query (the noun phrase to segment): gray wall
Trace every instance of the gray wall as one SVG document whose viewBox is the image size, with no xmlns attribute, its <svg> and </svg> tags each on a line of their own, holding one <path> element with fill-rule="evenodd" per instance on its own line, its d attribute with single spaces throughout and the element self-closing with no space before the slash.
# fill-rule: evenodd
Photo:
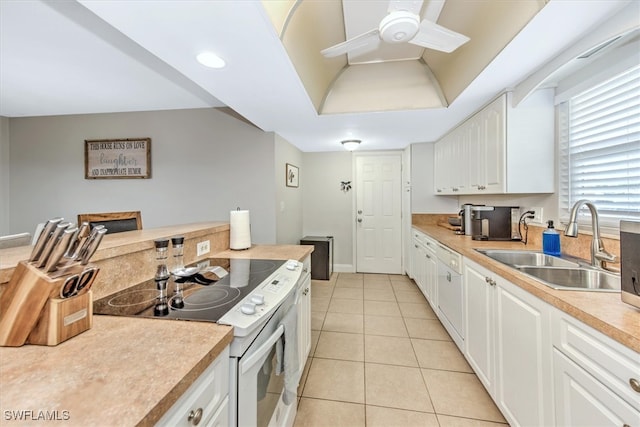
<svg viewBox="0 0 640 427">
<path fill-rule="evenodd" d="M 276 210 L 276 244 L 298 244 L 303 232 L 302 217 L 303 192 L 305 180 L 305 171 L 302 160 L 302 152 L 277 134 L 275 136 L 275 176 L 276 198 L 275 204 Z M 298 188 L 286 186 L 285 176 L 286 166 L 287 163 L 297 166 L 300 171 Z"/>
<path fill-rule="evenodd" d="M 303 161 L 304 167 L 301 171 L 301 178 L 304 182 L 303 205 L 303 224 L 305 236 L 323 236 L 330 235 L 334 236 L 334 270 L 339 271 L 353 271 L 354 266 L 353 255 L 353 229 L 354 219 L 352 213 L 352 208 L 354 189 L 346 193 L 341 191 L 340 186 L 341 181 L 353 181 L 352 156 L 350 152 L 340 151 L 341 152 L 303 153 Z"/>
<path fill-rule="evenodd" d="M 9 166 L 10 143 L 9 134 L 9 119 L 5 117 L 0 117 L 0 202 L 0 235 L 10 234 L 9 212 L 10 206 L 10 190 L 9 181 L 10 183 Z"/>
<path fill-rule="evenodd" d="M 172 224 L 215 220 L 228 221 L 230 210 L 240 207 L 251 211 L 252 241 L 256 243 L 276 243 L 274 162 L 275 154 L 274 134 L 264 132 L 214 109 L 164 111 L 20 118 L 10 118 L 10 232 L 33 231 L 37 223 L 53 216 L 62 216 L 74 222 L 78 213 L 142 210 L 143 227 L 150 228 Z M 152 179 L 84 180 L 84 139 L 130 138 L 128 137 L 151 137 Z M 3 207 L 7 198 L 3 195 Z"/>
</svg>

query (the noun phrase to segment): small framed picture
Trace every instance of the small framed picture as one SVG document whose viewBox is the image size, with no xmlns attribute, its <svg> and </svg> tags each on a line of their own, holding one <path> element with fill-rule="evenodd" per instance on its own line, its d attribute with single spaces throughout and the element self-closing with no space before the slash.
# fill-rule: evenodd
<svg viewBox="0 0 640 427">
<path fill-rule="evenodd" d="M 286 163 L 286 186 L 289 187 L 293 187 L 297 188 L 299 185 L 299 168 L 291 164 Z"/>
</svg>

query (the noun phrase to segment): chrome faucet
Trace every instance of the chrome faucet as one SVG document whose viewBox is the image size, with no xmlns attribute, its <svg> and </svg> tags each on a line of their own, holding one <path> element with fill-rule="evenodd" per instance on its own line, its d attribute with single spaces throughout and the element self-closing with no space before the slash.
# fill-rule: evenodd
<svg viewBox="0 0 640 427">
<path fill-rule="evenodd" d="M 605 262 L 617 262 L 617 256 L 606 251 L 600 237 L 599 222 L 598 214 L 595 206 L 591 201 L 584 199 L 576 201 L 571 210 L 569 223 L 566 227 L 564 232 L 565 236 L 573 237 L 577 237 L 578 231 L 577 215 L 580 208 L 585 205 L 589 208 L 592 220 L 592 228 L 591 257 L 591 266 L 601 269 L 606 269 Z"/>
</svg>

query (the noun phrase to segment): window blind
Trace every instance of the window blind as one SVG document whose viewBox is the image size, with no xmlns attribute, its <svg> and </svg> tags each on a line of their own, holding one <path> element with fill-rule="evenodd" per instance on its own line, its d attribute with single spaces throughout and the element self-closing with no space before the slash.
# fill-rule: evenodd
<svg viewBox="0 0 640 427">
<path fill-rule="evenodd" d="M 559 167 L 559 197 L 561 220 L 567 222 L 572 204 L 581 199 L 588 199 L 597 206 L 601 226 L 610 232 L 617 232 L 620 219 L 640 220 L 640 65 L 575 96 L 560 106 L 558 115 L 560 156 Z M 585 208 L 579 216 L 579 222 L 590 224 L 592 219 Z"/>
</svg>

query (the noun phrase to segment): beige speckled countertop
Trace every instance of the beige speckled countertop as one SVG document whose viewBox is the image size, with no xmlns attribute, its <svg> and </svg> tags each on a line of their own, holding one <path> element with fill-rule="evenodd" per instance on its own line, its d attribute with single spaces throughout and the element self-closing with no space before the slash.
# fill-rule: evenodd
<svg viewBox="0 0 640 427">
<path fill-rule="evenodd" d="M 231 341 L 233 337 L 232 328 L 211 323 L 128 318 L 96 315 L 91 329 L 55 347 L 28 345 L 14 348 L 0 347 L 0 425 L 14 426 L 48 424 L 43 420 L 21 422 L 11 419 L 13 411 L 32 411 L 32 417 L 37 417 L 40 411 L 55 412 L 60 420 L 53 423 L 74 426 L 107 425 L 153 426 Z"/>
<path fill-rule="evenodd" d="M 453 231 L 436 225 L 422 224 L 412 226 L 466 257 L 485 267 L 546 302 L 571 315 L 597 330 L 637 352 L 640 352 L 640 310 L 621 301 L 620 293 L 573 291 L 556 290 L 546 286 L 527 276 L 474 250 L 475 248 L 482 249 L 501 248 L 523 250 L 540 250 L 540 248 L 525 247 L 521 242 L 482 241 L 472 240 L 470 236 L 456 235 Z"/>
<path fill-rule="evenodd" d="M 213 254 L 211 258 L 234 258 L 245 259 L 249 258 L 258 259 L 284 260 L 293 259 L 301 261 L 313 252 L 315 246 L 307 245 L 253 245 L 250 249 L 244 250 L 227 250 Z"/>
</svg>

